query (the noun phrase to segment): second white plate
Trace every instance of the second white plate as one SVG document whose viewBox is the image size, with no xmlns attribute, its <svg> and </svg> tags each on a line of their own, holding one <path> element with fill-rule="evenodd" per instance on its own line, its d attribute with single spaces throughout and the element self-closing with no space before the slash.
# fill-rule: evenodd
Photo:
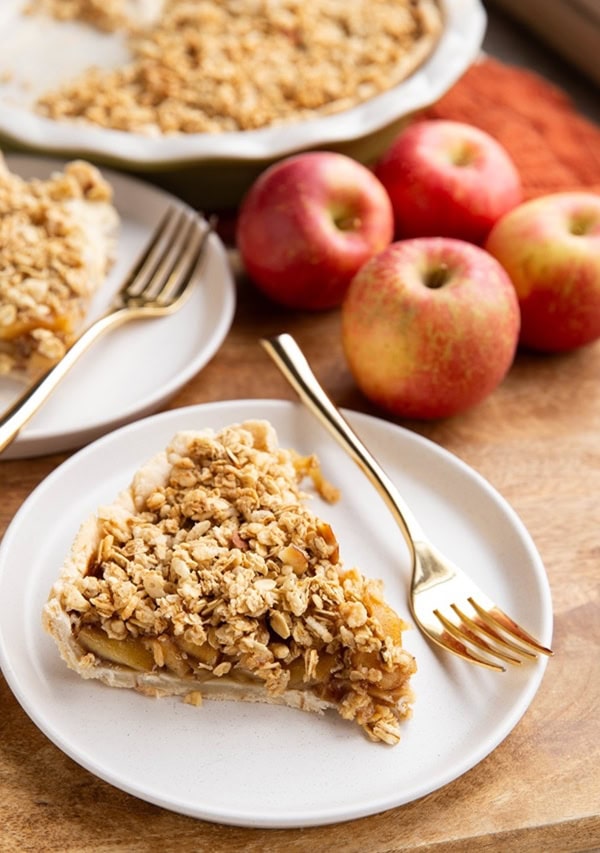
<svg viewBox="0 0 600 853">
<path fill-rule="evenodd" d="M 376 813 L 415 800 L 458 778 L 489 754 L 511 731 L 531 703 L 545 671 L 546 659 L 500 674 L 482 670 L 430 645 L 417 629 L 405 633 L 405 644 L 417 659 L 415 715 L 403 727 L 401 743 L 393 748 L 367 741 L 358 727 L 329 712 L 323 717 L 281 707 L 207 701 L 198 709 L 173 698 L 156 699 L 82 680 L 64 665 L 51 638 L 41 630 L 41 609 L 81 521 L 125 487 L 135 469 L 168 442 L 177 429 L 218 428 L 250 418 L 267 418 L 276 427 L 282 445 L 319 454 L 326 476 L 341 488 L 342 498 L 334 507 L 314 499 L 314 509 L 334 526 L 344 562 L 384 581 L 387 599 L 402 615 L 408 616 L 409 553 L 386 507 L 365 477 L 306 410 L 288 401 L 245 400 L 203 405 L 166 412 L 127 426 L 95 442 L 65 462 L 36 489 L 16 515 L 0 547 L 0 665 L 11 688 L 29 716 L 57 746 L 88 770 L 119 788 L 157 805 L 202 819 L 256 827 L 308 826 L 342 821 Z M 530 536 L 510 506 L 481 476 L 439 446 L 388 422 L 350 412 L 347 417 L 378 457 L 438 546 L 475 578 L 499 604 L 545 643 L 551 642 L 552 614 L 549 587 L 544 568 Z"/>
<path fill-rule="evenodd" d="M 2 455 L 2 459 L 30 457 L 79 447 L 114 428 L 155 411 L 201 369 L 215 353 L 229 330 L 235 310 L 235 285 L 223 244 L 215 234 L 210 236 L 204 263 L 189 299 L 179 311 L 169 317 L 133 322 L 113 331 L 99 341 L 84 355 L 45 404 Z M 104 311 L 153 232 L 171 197 L 155 187 L 122 174 L 103 169 L 103 173 L 114 189 L 114 202 L 121 219 L 115 262 L 106 282 L 93 303 L 88 319 L 92 320 Z M 6 161 L 11 170 L 25 178 L 44 177 L 63 165 L 64 161 L 8 154 Z M 0 412 L 10 405 L 24 389 L 19 382 L 0 377 Z"/>
</svg>

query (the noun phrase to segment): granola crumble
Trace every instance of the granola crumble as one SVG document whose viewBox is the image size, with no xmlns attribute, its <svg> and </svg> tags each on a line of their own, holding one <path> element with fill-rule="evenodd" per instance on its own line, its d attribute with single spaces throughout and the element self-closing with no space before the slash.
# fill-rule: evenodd
<svg viewBox="0 0 600 853">
<path fill-rule="evenodd" d="M 25 14 L 46 13 L 61 21 L 69 21 L 78 20 L 88 23 L 104 32 L 111 32 L 131 25 L 131 19 L 127 13 L 127 3 L 123 0 L 30 0 L 25 9 Z"/>
<path fill-rule="evenodd" d="M 91 215 L 92 208 L 106 224 L 106 231 L 114 229 L 117 216 L 111 205 L 111 188 L 95 167 L 85 161 L 74 161 L 48 179 L 27 181 L 9 171 L 0 155 L 0 245 L 2 249 L 2 263 L 0 267 L 0 375 L 27 371 L 31 377 L 61 358 L 83 319 L 92 295 L 104 277 L 109 259 L 108 249 L 104 251 L 104 239 Z"/>
<path fill-rule="evenodd" d="M 306 470 L 317 464 L 277 446 L 275 431 L 266 421 L 253 421 L 214 432 L 178 433 L 163 454 L 135 477 L 125 499 L 99 511 L 93 547 L 84 554 L 77 545 L 45 607 L 45 625 L 57 638 L 56 613 L 67 614 L 67 631 L 91 651 L 70 664 L 92 678 L 103 650 L 111 654 L 123 641 L 130 644 L 132 668 L 174 673 L 182 679 L 188 703 L 200 704 L 206 679 L 261 685 L 268 699 L 286 698 L 287 691 L 309 691 L 349 720 L 355 720 L 372 740 L 395 744 L 400 738 L 400 721 L 410 715 L 412 698 L 409 681 L 416 668 L 413 657 L 401 645 L 401 631 L 407 626 L 383 600 L 382 585 L 341 564 L 338 545 L 330 527 L 310 510 L 298 485 Z M 155 680 L 151 684 L 141 675 L 128 685 L 152 693 L 164 687 Z"/>
<path fill-rule="evenodd" d="M 92 67 L 57 90 L 47 93 L 38 101 L 39 112 L 56 120 L 80 120 L 123 131 L 147 133 L 210 133 L 247 130 L 323 116 L 346 110 L 396 85 L 415 69 L 431 51 L 441 29 L 441 16 L 435 0 L 289 0 L 265 0 L 164 0 L 161 14 L 152 24 L 136 25 L 126 13 L 124 4 L 115 0 L 106 6 L 98 0 L 34 0 L 33 5 L 62 18 L 80 18 L 105 29 L 119 29 L 127 33 L 132 59 L 126 66 L 106 71 Z"/>
</svg>

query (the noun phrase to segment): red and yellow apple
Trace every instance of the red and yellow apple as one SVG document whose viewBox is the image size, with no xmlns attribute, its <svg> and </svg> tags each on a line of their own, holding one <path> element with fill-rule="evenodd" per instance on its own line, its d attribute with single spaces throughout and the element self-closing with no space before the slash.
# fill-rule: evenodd
<svg viewBox="0 0 600 853">
<path fill-rule="evenodd" d="M 242 201 L 236 228 L 236 242 L 245 270 L 260 290 L 273 300 L 288 307 L 309 310 L 321 310 L 339 306 L 353 276 L 366 260 L 389 244 L 393 237 L 393 210 L 385 189 L 371 171 L 357 161 L 339 153 L 315 151 L 289 157 L 271 166 L 257 178 Z"/>
<path fill-rule="evenodd" d="M 501 216 L 522 201 L 521 177 L 507 151 L 487 132 L 466 123 L 437 119 L 417 121 L 401 131 L 376 165 L 375 173 L 388 191 L 394 208 L 396 237 L 441 236 L 453 237 L 481 244 L 494 224 Z"/>
<path fill-rule="evenodd" d="M 450 238 L 425 237 L 395 242 L 367 262 L 353 279 L 342 306 L 342 341 L 347 362 L 358 386 L 371 401 L 396 416 L 420 419 L 430 419 L 451 416 L 478 403 L 495 389 L 505 376 L 513 361 L 519 333 L 519 309 L 515 291 L 506 273 L 498 262 L 480 247 Z"/>
<path fill-rule="evenodd" d="M 486 242 L 486 248 L 504 267 L 512 281 L 518 296 L 522 320 L 520 340 L 524 346 L 541 351 L 552 352 L 567 351 L 589 343 L 600 337 L 600 195 L 586 191 L 554 193 L 525 202 L 507 214 L 495 225 Z"/>
</svg>

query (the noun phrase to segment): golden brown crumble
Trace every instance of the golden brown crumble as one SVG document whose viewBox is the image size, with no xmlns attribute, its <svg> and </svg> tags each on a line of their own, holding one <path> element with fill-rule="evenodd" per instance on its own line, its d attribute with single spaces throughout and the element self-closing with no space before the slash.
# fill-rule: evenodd
<svg viewBox="0 0 600 853">
<path fill-rule="evenodd" d="M 94 166 L 83 161 L 74 161 L 48 179 L 27 181 L 7 169 L 0 153 L 0 245 L 2 249 L 2 262 L 0 266 L 0 375 L 27 369 L 32 376 L 61 357 L 83 318 L 90 299 L 106 271 L 108 257 L 98 258 L 101 234 L 92 247 L 81 203 L 92 203 L 114 227 L 116 215 L 110 206 L 111 188 Z"/>
<path fill-rule="evenodd" d="M 130 488 L 136 511 L 114 504 L 98 513 L 98 540 L 82 573 L 64 572 L 52 595 L 69 616 L 72 633 L 91 651 L 103 652 L 106 639 L 130 643 L 134 668 L 168 670 L 191 681 L 186 702 L 201 704 L 203 679 L 242 677 L 263 685 L 269 695 L 280 696 L 290 689 L 312 691 L 317 697 L 335 705 L 343 718 L 357 721 L 371 739 L 393 744 L 399 740 L 399 722 L 410 714 L 411 692 L 408 681 L 416 668 L 413 657 L 402 647 L 401 632 L 406 626 L 384 601 L 381 584 L 341 565 L 338 544 L 330 527 L 309 509 L 298 482 L 317 463 L 277 446 L 275 432 L 267 422 L 253 421 L 218 432 L 179 433 L 166 450 L 167 473 L 157 485 L 150 471 L 142 469 Z M 92 652 L 83 663 L 89 668 L 98 663 Z"/>
<path fill-rule="evenodd" d="M 124 0 L 30 0 L 25 9 L 25 14 L 32 14 L 44 12 L 62 21 L 81 20 L 107 32 L 128 26 L 130 22 Z"/>
<path fill-rule="evenodd" d="M 80 17 L 104 28 L 120 28 L 127 31 L 132 58 L 127 65 L 110 71 L 93 68 L 40 99 L 37 108 L 52 119 L 81 119 L 101 126 L 125 131 L 159 133 L 206 133 L 245 130 L 337 113 L 363 102 L 399 83 L 429 54 L 441 28 L 441 17 L 435 0 L 281 0 L 275 3 L 264 0 L 166 0 L 157 22 L 139 27 L 124 23 L 123 4 L 114 1 L 106 10 L 100 0 L 38 0 L 46 10 L 63 17 Z"/>
</svg>

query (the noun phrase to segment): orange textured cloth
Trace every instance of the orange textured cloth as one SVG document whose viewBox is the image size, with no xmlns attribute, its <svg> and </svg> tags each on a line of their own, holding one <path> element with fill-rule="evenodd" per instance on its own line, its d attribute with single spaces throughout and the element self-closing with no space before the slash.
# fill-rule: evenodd
<svg viewBox="0 0 600 853">
<path fill-rule="evenodd" d="M 474 64 L 452 88 L 449 92 L 424 113 L 427 117 L 448 119 L 470 123 L 486 131 L 503 144 L 512 157 L 521 175 L 525 199 L 553 192 L 585 188 L 600 193 L 600 127 L 579 114 L 565 93 L 534 72 L 504 64 L 494 59 L 487 58 Z"/>
</svg>

